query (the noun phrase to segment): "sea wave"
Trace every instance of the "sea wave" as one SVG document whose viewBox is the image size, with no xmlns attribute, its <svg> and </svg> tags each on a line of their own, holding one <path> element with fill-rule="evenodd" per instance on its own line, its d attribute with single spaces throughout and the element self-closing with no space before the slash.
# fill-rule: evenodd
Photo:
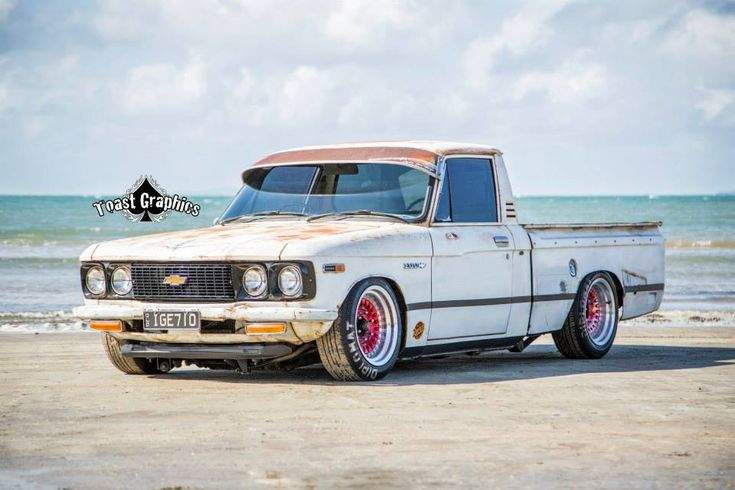
<svg viewBox="0 0 735 490">
<path fill-rule="evenodd" d="M 47 311 L 43 312 L 0 312 L 0 333 L 58 333 L 88 331 L 86 325 L 75 317 L 70 311 Z"/>
<path fill-rule="evenodd" d="M 660 310 L 644 316 L 629 320 L 624 321 L 622 325 L 649 325 L 680 327 L 697 327 L 702 326 L 707 327 L 712 326 L 735 327 L 735 311 L 683 310 Z"/>
<path fill-rule="evenodd" d="M 698 240 L 676 239 L 668 239 L 666 242 L 666 248 L 675 249 L 700 249 L 704 248 L 721 249 L 735 249 L 735 241 L 729 240 Z"/>
</svg>

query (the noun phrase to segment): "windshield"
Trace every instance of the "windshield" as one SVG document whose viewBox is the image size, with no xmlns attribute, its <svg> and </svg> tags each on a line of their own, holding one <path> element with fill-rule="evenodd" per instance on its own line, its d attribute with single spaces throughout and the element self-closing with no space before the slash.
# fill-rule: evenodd
<svg viewBox="0 0 735 490">
<path fill-rule="evenodd" d="M 244 185 L 221 217 L 221 221 L 249 215 L 260 214 L 295 213 L 310 216 L 326 214 L 347 213 L 355 211 L 391 214 L 404 219 L 415 219 L 422 216 L 429 191 L 430 176 L 422 171 L 401 165 L 372 163 L 358 164 L 292 165 L 255 169 L 247 173 Z"/>
</svg>

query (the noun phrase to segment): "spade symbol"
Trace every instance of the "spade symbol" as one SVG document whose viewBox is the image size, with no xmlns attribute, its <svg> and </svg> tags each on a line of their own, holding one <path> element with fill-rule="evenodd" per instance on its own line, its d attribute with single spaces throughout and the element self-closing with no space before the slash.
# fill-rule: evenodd
<svg viewBox="0 0 735 490">
<path fill-rule="evenodd" d="M 141 222 L 152 222 L 151 215 L 157 216 L 164 212 L 164 208 L 158 205 L 155 198 L 164 197 L 149 180 L 147 175 L 134 191 L 129 193 L 135 197 L 133 206 L 128 209 L 129 213 L 136 216 L 142 215 L 139 220 Z M 149 206 L 145 208 L 141 205 L 144 202 Z"/>
</svg>

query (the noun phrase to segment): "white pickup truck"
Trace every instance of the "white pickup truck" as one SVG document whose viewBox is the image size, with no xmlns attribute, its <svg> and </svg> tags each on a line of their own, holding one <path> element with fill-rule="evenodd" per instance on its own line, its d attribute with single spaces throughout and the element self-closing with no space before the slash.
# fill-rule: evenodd
<svg viewBox="0 0 735 490">
<path fill-rule="evenodd" d="M 502 154 L 496 148 L 480 145 L 426 141 L 407 141 L 309 147 L 279 152 L 264 158 L 242 172 L 243 187 L 213 227 L 110 241 L 92 245 L 81 256 L 81 279 L 85 302 L 74 313 L 100 331 L 111 363 L 128 374 L 162 373 L 185 364 L 246 372 L 259 368 L 291 368 L 320 361 L 337 380 L 376 380 L 386 375 L 398 359 L 494 349 L 522 350 L 540 335 L 550 332 L 559 351 L 568 358 L 601 358 L 612 346 L 619 321 L 653 312 L 661 304 L 664 286 L 664 244 L 659 222 L 555 225 L 519 224 Z"/>
</svg>

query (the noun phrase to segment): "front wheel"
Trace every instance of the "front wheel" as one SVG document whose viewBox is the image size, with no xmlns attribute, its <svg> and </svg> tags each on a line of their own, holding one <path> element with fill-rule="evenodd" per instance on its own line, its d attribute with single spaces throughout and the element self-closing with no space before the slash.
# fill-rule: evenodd
<svg viewBox="0 0 735 490">
<path fill-rule="evenodd" d="M 566 321 L 562 329 L 553 333 L 554 342 L 560 352 L 567 358 L 580 359 L 595 359 L 603 357 L 611 348 L 616 335 L 618 323 L 618 304 L 612 279 L 607 273 L 595 273 L 584 279 L 580 285 L 577 296 Z"/>
<path fill-rule="evenodd" d="M 324 366 L 333 378 L 343 381 L 368 381 L 381 379 L 392 369 L 398 357 L 402 335 L 402 321 L 397 299 L 390 285 L 384 279 L 369 279 L 354 287 L 340 308 L 338 317 L 330 330 L 323 336 L 317 339 L 317 345 L 320 357 Z"/>
<path fill-rule="evenodd" d="M 156 363 L 147 359 L 129 358 L 123 357 L 121 351 L 121 341 L 108 334 L 103 334 L 102 338 L 102 342 L 109 360 L 116 368 L 124 373 L 136 375 L 147 374 L 158 374 L 163 372 L 158 368 Z"/>
</svg>

